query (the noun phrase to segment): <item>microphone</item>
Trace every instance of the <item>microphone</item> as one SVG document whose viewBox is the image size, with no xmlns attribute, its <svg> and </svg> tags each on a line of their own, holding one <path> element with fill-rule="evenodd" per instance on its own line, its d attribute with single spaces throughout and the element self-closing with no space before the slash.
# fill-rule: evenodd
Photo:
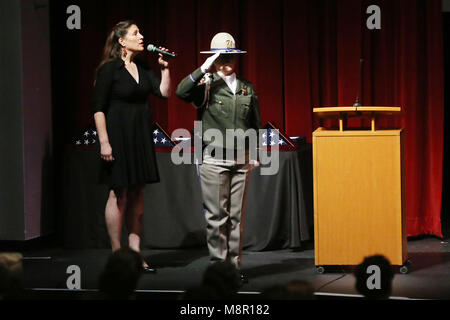
<svg viewBox="0 0 450 320">
<path fill-rule="evenodd" d="M 166 51 L 160 49 L 152 44 L 150 44 L 147 46 L 147 50 L 151 52 L 155 52 L 159 53 L 168 58 L 175 58 L 177 55 L 174 53 L 173 53 Z"/>
<path fill-rule="evenodd" d="M 360 70 L 359 74 L 358 89 L 357 93 L 356 100 L 353 106 L 356 107 L 361 107 L 361 104 L 359 100 L 361 92 L 362 86 L 362 75 L 364 59 L 360 59 Z"/>
</svg>

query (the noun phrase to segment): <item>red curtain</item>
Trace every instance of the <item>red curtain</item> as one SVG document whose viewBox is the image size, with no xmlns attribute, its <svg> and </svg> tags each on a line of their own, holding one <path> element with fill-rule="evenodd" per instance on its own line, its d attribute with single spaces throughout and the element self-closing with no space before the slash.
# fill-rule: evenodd
<svg viewBox="0 0 450 320">
<path fill-rule="evenodd" d="M 65 105 L 74 112 L 65 113 L 66 135 L 72 135 L 93 122 L 90 110 L 93 71 L 98 62 L 107 32 L 116 22 L 130 18 L 135 20 L 145 37 L 146 42 L 166 46 L 179 54 L 178 58 L 170 63 L 174 87 L 185 76 L 201 65 L 205 57 L 198 52 L 209 48 L 211 37 L 218 32 L 227 31 L 234 36 L 239 48 L 247 50 L 248 54 L 240 58 L 239 73 L 254 83 L 260 99 L 262 122 L 270 121 L 290 135 L 306 136 L 311 142 L 312 132 L 320 124 L 312 113 L 312 107 L 352 105 L 355 101 L 358 79 L 360 58 L 365 58 L 362 101 L 364 105 L 399 106 L 406 112 L 402 119 L 381 121 L 384 127 L 401 126 L 405 129 L 407 216 L 408 236 L 431 234 L 442 237 L 440 221 L 442 185 L 444 86 L 441 0 L 286 0 L 282 1 L 264 0 L 218 0 L 110 1 L 52 1 L 53 29 L 60 25 L 63 39 L 53 36 L 63 47 L 56 46 L 53 52 L 64 57 L 54 68 L 65 68 L 67 81 L 58 94 L 74 98 Z M 174 96 L 166 102 L 151 98 L 155 120 L 170 132 L 177 128 L 192 129 L 196 114 L 194 108 Z M 78 4 L 82 11 L 82 31 L 64 31 L 65 8 L 70 4 Z M 374 4 L 381 8 L 382 29 L 371 31 L 366 28 L 367 7 Z M 146 53 L 143 57 L 156 67 L 155 56 Z M 71 42 L 70 51 L 63 44 Z"/>
</svg>

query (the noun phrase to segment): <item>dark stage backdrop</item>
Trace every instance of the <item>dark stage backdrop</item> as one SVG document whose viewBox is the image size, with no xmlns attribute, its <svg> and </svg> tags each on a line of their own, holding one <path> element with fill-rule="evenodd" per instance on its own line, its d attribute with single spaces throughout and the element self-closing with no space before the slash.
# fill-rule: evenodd
<svg viewBox="0 0 450 320">
<path fill-rule="evenodd" d="M 433 234 L 442 237 L 440 216 L 441 212 L 443 141 L 443 52 L 441 0 L 297 0 L 293 1 L 253 0 L 202 1 L 198 0 L 131 1 L 127 0 L 101 1 L 51 0 L 53 76 L 55 135 L 61 149 L 87 126 L 93 124 L 90 101 L 94 74 L 108 30 L 118 21 L 131 18 L 136 21 L 148 43 L 166 46 L 180 55 L 170 64 L 174 86 L 203 62 L 205 57 L 198 52 L 209 48 L 211 37 L 218 32 L 226 31 L 234 35 L 239 47 L 249 52 L 240 59 L 240 74 L 254 83 L 260 99 L 262 122 L 270 121 L 290 135 L 302 135 L 311 141 L 312 132 L 320 123 L 312 114 L 312 107 L 352 105 L 355 101 L 360 57 L 365 59 L 363 105 L 401 106 L 405 112 L 405 118 L 381 122 L 384 127 L 401 126 L 405 128 L 406 146 L 406 179 L 408 235 Z M 155 120 L 170 132 L 177 128 L 192 129 L 196 114 L 194 108 L 174 96 L 166 102 L 151 98 Z M 66 7 L 75 3 L 81 7 L 82 30 L 71 31 L 66 29 Z M 366 28 L 367 6 L 378 4 L 382 11 L 382 30 L 371 31 Z M 156 56 L 146 53 L 141 56 L 156 68 Z"/>
</svg>

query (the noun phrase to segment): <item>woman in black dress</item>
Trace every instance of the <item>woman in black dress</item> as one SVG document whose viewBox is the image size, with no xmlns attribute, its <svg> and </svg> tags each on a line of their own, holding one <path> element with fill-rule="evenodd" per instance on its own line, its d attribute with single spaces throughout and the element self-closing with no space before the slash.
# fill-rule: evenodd
<svg viewBox="0 0 450 320">
<path fill-rule="evenodd" d="M 160 53 L 158 61 L 161 68 L 161 78 L 134 59 L 136 55 L 144 50 L 143 38 L 137 26 L 131 21 L 119 22 L 113 29 L 106 40 L 103 57 L 97 69 L 93 101 L 93 112 L 98 135 L 101 160 L 99 176 L 99 183 L 109 185 L 109 197 L 106 204 L 105 213 L 106 223 L 113 252 L 121 247 L 122 217 L 125 213 L 125 221 L 129 236 L 129 247 L 140 253 L 140 240 L 142 229 L 142 217 L 144 209 L 144 194 L 145 184 L 158 182 L 159 178 L 152 136 L 152 121 L 148 103 L 148 95 L 151 93 L 161 98 L 168 98 L 170 90 L 170 75 L 167 63 Z M 156 271 L 151 268 L 143 260 L 143 267 L 146 272 Z"/>
</svg>

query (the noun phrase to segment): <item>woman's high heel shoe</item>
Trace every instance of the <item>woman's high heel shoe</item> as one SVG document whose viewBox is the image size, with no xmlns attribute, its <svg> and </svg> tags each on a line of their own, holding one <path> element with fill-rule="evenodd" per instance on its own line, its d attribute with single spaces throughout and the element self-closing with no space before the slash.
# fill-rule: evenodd
<svg viewBox="0 0 450 320">
<path fill-rule="evenodd" d="M 157 271 L 156 269 L 151 267 L 145 263 L 142 268 L 142 272 L 145 273 L 156 273 Z"/>
</svg>

